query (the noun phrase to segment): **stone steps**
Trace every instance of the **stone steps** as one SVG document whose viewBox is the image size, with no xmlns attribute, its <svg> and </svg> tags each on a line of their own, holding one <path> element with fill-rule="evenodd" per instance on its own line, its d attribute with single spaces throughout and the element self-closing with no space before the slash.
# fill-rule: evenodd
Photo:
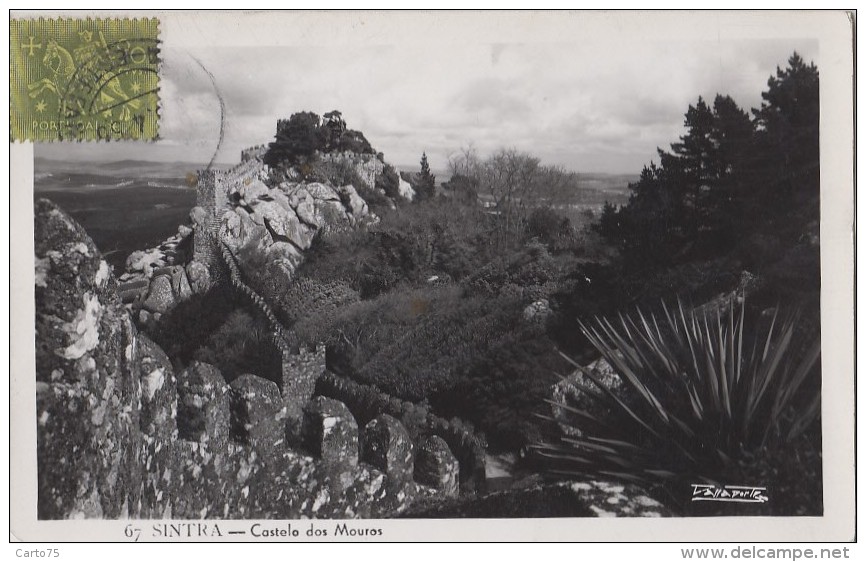
<svg viewBox="0 0 866 562">
<path fill-rule="evenodd" d="M 279 321 L 271 308 L 263 298 L 243 281 L 242 274 L 230 250 L 224 243 L 220 242 L 220 255 L 225 265 L 229 272 L 229 279 L 233 287 L 243 294 L 255 305 L 258 310 L 266 319 L 273 333 L 273 337 L 274 343 L 282 353 L 290 353 L 289 347 L 286 341 L 285 334 L 286 331 Z"/>
</svg>

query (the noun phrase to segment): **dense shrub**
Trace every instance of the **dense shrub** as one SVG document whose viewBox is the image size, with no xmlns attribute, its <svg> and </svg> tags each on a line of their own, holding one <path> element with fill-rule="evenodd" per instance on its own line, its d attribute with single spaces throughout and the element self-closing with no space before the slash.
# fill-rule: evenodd
<svg viewBox="0 0 866 562">
<path fill-rule="evenodd" d="M 554 343 L 539 328 L 525 327 L 507 333 L 485 354 L 476 358 L 459 371 L 453 386 L 434 395 L 430 402 L 437 410 L 447 415 L 456 415 L 470 421 L 487 435 L 492 450 L 518 450 L 536 441 L 540 438 L 537 415 L 543 412 L 544 401 L 550 394 L 550 386 L 557 381 L 555 372 L 565 372 L 567 364 L 557 352 Z"/>
<path fill-rule="evenodd" d="M 184 366 L 194 359 L 195 351 L 206 344 L 208 337 L 223 324 L 232 312 L 243 306 L 241 299 L 228 286 L 215 286 L 205 294 L 195 294 L 179 303 L 176 307 L 164 314 L 155 326 L 141 328 L 178 364 Z"/>
<path fill-rule="evenodd" d="M 213 288 L 206 295 L 194 295 L 164 315 L 156 326 L 150 329 L 148 333 L 156 343 L 162 347 L 178 369 L 185 367 L 193 360 L 205 361 L 218 367 L 228 382 L 245 373 L 251 373 L 274 381 L 282 385 L 280 357 L 273 343 L 272 336 L 266 321 L 262 318 L 228 287 Z"/>
<path fill-rule="evenodd" d="M 219 368 L 228 383 L 241 375 L 249 373 L 271 380 L 281 386 L 282 382 L 281 361 L 281 353 L 274 344 L 272 331 L 264 318 L 256 316 L 244 310 L 236 310 L 229 314 L 224 323 L 208 337 L 204 345 L 196 350 L 193 355 L 194 359 L 212 364 Z"/>
<path fill-rule="evenodd" d="M 442 189 L 445 196 L 453 199 L 463 204 L 474 205 L 478 203 L 479 182 L 476 178 L 454 173 L 450 179 L 442 184 Z"/>
<path fill-rule="evenodd" d="M 402 285 L 419 286 L 435 275 L 460 280 L 500 256 L 502 252 L 491 243 L 488 217 L 478 210 L 439 200 L 435 200 L 417 204 L 400 206 L 399 212 L 385 213 L 380 223 L 367 229 L 324 236 L 317 239 L 300 270 L 300 275 L 324 280 L 341 279 L 346 281 L 365 298 L 372 298 Z"/>
<path fill-rule="evenodd" d="M 394 167 L 388 164 L 384 164 L 383 173 L 377 176 L 375 188 L 380 189 L 387 197 L 394 199 L 400 199 L 399 188 L 399 177 L 397 172 Z"/>
<path fill-rule="evenodd" d="M 552 249 L 561 247 L 564 240 L 569 240 L 572 235 L 572 227 L 569 219 L 550 207 L 542 206 L 533 210 L 529 216 L 527 223 L 527 232 L 530 236 L 535 237 Z"/>
<path fill-rule="evenodd" d="M 545 332 L 543 323 L 526 322 L 522 313 L 527 303 L 521 295 L 469 295 L 457 287 L 445 286 L 398 290 L 340 309 L 331 325 L 331 335 L 324 339 L 329 348 L 329 368 L 401 399 L 416 402 L 428 400 L 437 413 L 470 421 L 483 431 L 497 450 L 515 450 L 531 442 L 536 434 L 537 421 L 533 417 L 555 378 L 552 371 L 565 365 Z"/>
<path fill-rule="evenodd" d="M 477 297 L 462 297 L 459 289 L 447 287 L 393 292 L 355 306 L 340 324 L 341 340 L 334 343 L 350 358 L 351 371 L 357 379 L 409 400 L 418 401 L 452 385 L 457 371 L 478 357 L 485 355 L 494 344 L 520 322 L 521 303 L 513 298 L 492 299 Z"/>
</svg>

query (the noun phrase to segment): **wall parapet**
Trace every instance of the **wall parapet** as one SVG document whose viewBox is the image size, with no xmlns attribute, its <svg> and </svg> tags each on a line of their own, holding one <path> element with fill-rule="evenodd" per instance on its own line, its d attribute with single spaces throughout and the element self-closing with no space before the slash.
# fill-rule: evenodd
<svg viewBox="0 0 866 562">
<path fill-rule="evenodd" d="M 360 384 L 326 371 L 316 380 L 316 395 L 330 397 L 344 402 L 360 423 L 368 423 L 384 413 L 401 421 L 415 440 L 420 442 L 431 436 L 438 436 L 454 454 L 459 464 L 459 479 L 461 487 L 467 490 L 484 491 L 486 487 L 486 448 L 481 439 L 467 430 L 440 417 L 431 414 L 424 409 L 412 403 L 388 395 L 372 387 Z"/>
</svg>

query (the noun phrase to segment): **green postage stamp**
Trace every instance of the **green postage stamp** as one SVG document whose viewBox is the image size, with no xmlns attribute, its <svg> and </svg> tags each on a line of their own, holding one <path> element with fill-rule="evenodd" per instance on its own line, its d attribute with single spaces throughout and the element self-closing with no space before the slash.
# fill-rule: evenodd
<svg viewBox="0 0 866 562">
<path fill-rule="evenodd" d="M 159 51 L 158 22 L 155 18 L 127 19 L 39 19 L 10 20 L 10 141 L 45 142 L 71 140 L 154 140 L 158 134 Z"/>
</svg>

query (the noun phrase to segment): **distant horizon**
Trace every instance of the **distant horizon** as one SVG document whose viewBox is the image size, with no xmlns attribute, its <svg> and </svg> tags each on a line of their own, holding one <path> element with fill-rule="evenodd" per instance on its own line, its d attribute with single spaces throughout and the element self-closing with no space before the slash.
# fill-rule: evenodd
<svg viewBox="0 0 866 562">
<path fill-rule="evenodd" d="M 38 172 L 39 161 L 61 164 L 74 164 L 81 166 L 91 163 L 95 165 L 107 165 L 125 162 L 133 163 L 171 166 L 188 165 L 197 169 L 203 169 L 207 167 L 207 163 L 193 160 L 164 160 L 136 158 L 94 159 L 83 160 L 67 159 L 60 157 L 46 156 L 34 154 L 34 162 Z M 633 172 L 614 172 L 590 170 L 578 170 L 566 169 L 579 175 L 622 176 L 633 176 L 637 178 L 640 174 L 640 170 Z M 398 170 L 408 172 L 416 170 L 420 172 L 420 162 L 416 164 L 404 164 L 388 162 Z M 450 169 L 442 167 L 431 167 L 431 171 L 437 178 L 437 184 L 441 174 L 450 175 Z M 240 154 L 236 162 L 224 162 L 217 161 L 212 164 L 218 167 L 231 167 L 237 165 L 240 161 Z M 45 145 L 36 145 L 39 153 L 39 147 Z"/>
</svg>

